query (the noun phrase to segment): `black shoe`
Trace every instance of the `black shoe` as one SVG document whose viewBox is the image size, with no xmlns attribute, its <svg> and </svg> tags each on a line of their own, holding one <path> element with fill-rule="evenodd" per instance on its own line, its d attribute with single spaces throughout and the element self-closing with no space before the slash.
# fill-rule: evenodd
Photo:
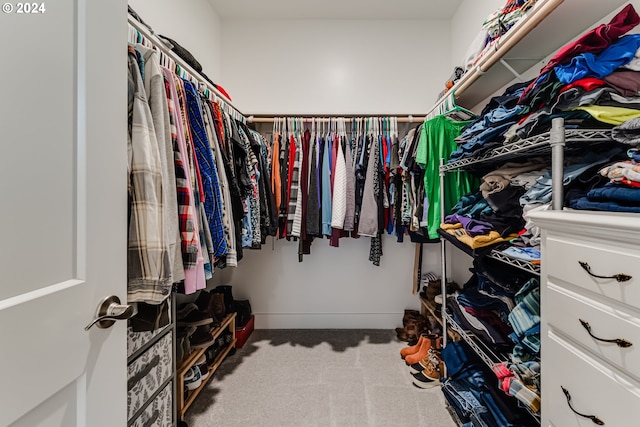
<svg viewBox="0 0 640 427">
<path fill-rule="evenodd" d="M 222 293 L 224 296 L 224 304 L 227 315 L 228 314 L 235 311 L 233 295 L 232 294 L 232 285 L 219 285 L 211 292 L 218 293 Z"/>
<path fill-rule="evenodd" d="M 213 337 L 209 331 L 208 327 L 199 327 L 196 331 L 190 338 L 190 343 L 191 347 L 196 349 L 209 347 L 214 341 Z"/>
<path fill-rule="evenodd" d="M 213 320 L 210 315 L 203 312 L 199 310 L 197 304 L 188 304 L 177 311 L 176 317 L 178 318 L 176 323 L 178 327 L 187 326 L 200 326 L 207 325 L 213 323 Z"/>
</svg>

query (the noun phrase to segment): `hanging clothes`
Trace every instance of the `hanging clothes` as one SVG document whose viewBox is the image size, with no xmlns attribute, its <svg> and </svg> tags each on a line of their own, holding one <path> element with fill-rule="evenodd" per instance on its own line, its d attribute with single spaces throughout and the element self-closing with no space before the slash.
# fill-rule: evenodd
<svg viewBox="0 0 640 427">
<path fill-rule="evenodd" d="M 213 249 L 212 253 L 214 257 L 220 257 L 228 253 L 222 216 L 223 216 L 218 174 L 204 126 L 202 106 L 200 99 L 196 91 L 191 82 L 185 80 L 184 85 L 189 114 L 189 119 L 192 130 L 192 134 L 201 176 L 203 177 L 203 188 L 205 196 L 204 203 L 204 207 L 213 245 Z"/>
<path fill-rule="evenodd" d="M 377 171 L 379 160 L 379 138 L 373 137 L 370 144 L 369 155 L 369 160 L 366 171 L 366 176 L 364 184 L 362 203 L 358 227 L 358 231 L 359 235 L 364 236 L 375 237 L 378 232 L 378 200 L 375 184 L 379 179 Z"/>
<path fill-rule="evenodd" d="M 164 79 L 157 57 L 157 51 L 139 44 L 134 47 L 144 62 L 145 71 L 143 80 L 158 145 L 162 170 L 163 206 L 163 219 L 165 227 L 165 238 L 169 245 L 169 257 L 171 264 L 170 276 L 172 283 L 178 282 L 184 279 L 184 269 L 181 258 L 179 229 L 177 211 L 177 199 L 175 195 L 176 183 L 174 165 L 174 153 L 171 138 L 170 124 Z"/>
<path fill-rule="evenodd" d="M 473 189 L 477 188 L 478 184 L 477 179 L 468 173 L 459 171 L 447 174 L 445 178 L 444 201 L 440 197 L 439 163 L 441 158 L 447 160 L 452 152 L 457 148 L 455 138 L 459 136 L 463 127 L 470 123 L 470 121 L 454 121 L 445 116 L 438 116 L 425 122 L 422 129 L 416 155 L 416 162 L 425 168 L 424 182 L 425 194 L 429 203 L 428 208 L 428 237 L 434 239 L 438 238 L 437 231 L 442 221 L 440 212 L 441 203 L 444 204 L 444 212 L 448 213 L 461 196 L 468 193 Z"/>
<path fill-rule="evenodd" d="M 192 174 L 192 168 L 190 163 L 182 126 L 182 122 L 177 116 L 180 107 L 178 102 L 176 89 L 172 74 L 168 69 L 164 69 L 165 83 L 171 123 L 171 136 L 174 144 L 176 185 L 178 200 L 179 223 L 181 235 L 181 247 L 183 266 L 185 273 L 184 286 L 187 293 L 192 293 L 199 289 L 206 287 L 204 272 L 204 265 L 199 238 L 198 222 L 194 200 L 198 195 L 194 194 L 191 178 Z"/>
<path fill-rule="evenodd" d="M 128 119 L 129 123 L 128 142 L 129 159 L 128 164 L 128 190 L 130 211 L 129 216 L 127 270 L 128 278 L 128 302 L 141 302 L 160 303 L 168 296 L 171 288 L 171 261 L 169 257 L 169 244 L 166 240 L 164 223 L 162 177 L 162 166 L 150 109 L 148 105 L 135 49 L 129 45 L 128 56 Z"/>
</svg>

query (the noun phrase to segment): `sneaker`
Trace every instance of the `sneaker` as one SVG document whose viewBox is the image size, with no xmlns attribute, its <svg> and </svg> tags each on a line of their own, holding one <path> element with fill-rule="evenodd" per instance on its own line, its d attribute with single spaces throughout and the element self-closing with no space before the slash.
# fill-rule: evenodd
<svg viewBox="0 0 640 427">
<path fill-rule="evenodd" d="M 203 353 L 203 355 L 201 355 L 195 363 L 195 365 L 201 365 L 206 363 L 206 357 Z"/>
<path fill-rule="evenodd" d="M 441 378 L 445 377 L 445 367 L 443 362 L 435 351 L 431 351 L 429 354 L 429 363 L 423 371 L 411 374 L 413 378 L 413 385 L 419 388 L 426 389 L 442 385 Z"/>
<path fill-rule="evenodd" d="M 185 389 L 190 390 L 194 390 L 198 388 L 202 383 L 202 379 L 200 370 L 197 366 L 193 366 L 185 375 L 184 379 Z"/>
<path fill-rule="evenodd" d="M 430 336 L 431 337 L 425 339 L 431 339 L 431 344 L 425 356 L 416 363 L 410 364 L 409 369 L 412 374 L 415 374 L 421 372 L 427 368 L 430 364 L 433 357 L 432 353 L 435 351 L 438 351 L 442 349 L 442 338 Z"/>
<path fill-rule="evenodd" d="M 208 367 L 206 363 L 204 363 L 202 364 L 197 365 L 197 366 L 200 371 L 201 375 L 201 378 L 203 381 L 208 377 L 210 373 Z"/>
<path fill-rule="evenodd" d="M 198 309 L 197 305 L 193 304 L 188 304 L 183 307 L 177 311 L 176 315 L 177 319 L 176 325 L 179 327 L 190 326 L 200 326 L 207 325 L 213 323 L 213 320 L 211 316 L 203 312 Z"/>
</svg>

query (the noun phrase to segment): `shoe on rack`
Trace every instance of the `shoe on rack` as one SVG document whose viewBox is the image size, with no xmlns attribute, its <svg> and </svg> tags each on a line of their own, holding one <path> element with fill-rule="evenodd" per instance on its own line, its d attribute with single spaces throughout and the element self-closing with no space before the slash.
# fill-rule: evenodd
<svg viewBox="0 0 640 427">
<path fill-rule="evenodd" d="M 436 351 L 429 351 L 429 362 L 424 370 L 420 372 L 412 374 L 414 386 L 421 388 L 426 389 L 442 385 L 441 378 L 445 377 L 445 366 L 442 360 L 439 356 Z"/>
<path fill-rule="evenodd" d="M 227 314 L 235 311 L 234 306 L 234 300 L 232 292 L 232 285 L 220 285 L 213 289 L 212 293 L 219 293 L 223 294 L 224 298 L 224 306 Z"/>
<path fill-rule="evenodd" d="M 201 326 L 197 328 L 196 332 L 192 335 L 190 339 L 190 343 L 191 347 L 197 349 L 209 347 L 214 341 L 214 340 L 210 332 L 208 327 L 204 326 Z"/>
<path fill-rule="evenodd" d="M 215 292 L 211 294 L 211 302 L 209 308 L 209 310 L 213 318 L 220 324 L 226 317 L 228 313 L 225 307 L 224 293 L 219 292 Z"/>
<path fill-rule="evenodd" d="M 408 366 L 413 365 L 417 363 L 425 357 L 428 353 L 432 346 L 437 346 L 437 342 L 439 337 L 435 335 L 428 335 L 423 339 L 422 343 L 417 352 L 410 354 L 405 357 L 405 361 Z"/>
<path fill-rule="evenodd" d="M 176 324 L 178 327 L 191 326 L 201 326 L 211 324 L 213 320 L 210 315 L 200 310 L 196 304 L 190 303 L 179 309 L 176 314 L 177 320 Z"/>
<path fill-rule="evenodd" d="M 201 372 L 197 366 L 193 366 L 193 367 L 189 369 L 185 375 L 184 380 L 185 389 L 190 390 L 195 390 L 201 385 L 202 381 Z"/>
<path fill-rule="evenodd" d="M 196 365 L 200 371 L 201 375 L 201 379 L 204 381 L 209 375 L 210 373 L 208 367 L 206 363 L 202 363 L 204 364 L 200 364 Z"/>
<path fill-rule="evenodd" d="M 196 327 L 190 327 L 182 328 L 176 328 L 176 355 L 177 363 L 179 363 L 183 360 L 186 359 L 191 352 L 191 348 L 189 342 L 189 337 L 196 331 Z"/>
</svg>

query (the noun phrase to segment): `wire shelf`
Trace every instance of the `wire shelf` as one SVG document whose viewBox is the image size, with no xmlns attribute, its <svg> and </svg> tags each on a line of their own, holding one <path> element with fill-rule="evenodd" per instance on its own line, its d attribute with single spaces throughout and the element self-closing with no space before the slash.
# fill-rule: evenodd
<svg viewBox="0 0 640 427">
<path fill-rule="evenodd" d="M 502 262 L 525 271 L 531 273 L 538 275 L 540 274 L 540 265 L 532 264 L 529 262 L 512 257 L 508 256 L 497 250 L 493 250 L 487 255 L 488 257 Z"/>
<path fill-rule="evenodd" d="M 546 132 L 535 136 L 496 148 L 481 156 L 463 158 L 453 162 L 446 163 L 440 167 L 440 172 L 449 172 L 457 170 L 470 169 L 476 166 L 504 161 L 520 157 L 547 154 L 551 153 L 550 138 L 550 132 Z M 582 143 L 594 143 L 611 141 L 611 129 L 569 129 L 565 131 L 565 143 L 570 146 Z"/>
<path fill-rule="evenodd" d="M 499 363 L 508 363 L 508 355 L 499 355 L 490 349 L 472 333 L 466 330 L 459 325 L 449 313 L 443 311 L 443 315 L 446 319 L 447 326 L 455 331 L 471 348 L 492 371 L 493 366 Z M 540 415 L 536 413 L 528 407 L 525 408 L 529 415 L 539 422 L 541 420 Z"/>
<path fill-rule="evenodd" d="M 499 355 L 490 349 L 471 332 L 467 331 L 458 324 L 448 312 L 443 314 L 447 320 L 447 326 L 452 329 L 461 336 L 461 337 L 483 361 L 489 368 L 493 368 L 494 365 L 500 363 L 508 363 L 508 357 L 505 355 Z"/>
</svg>

